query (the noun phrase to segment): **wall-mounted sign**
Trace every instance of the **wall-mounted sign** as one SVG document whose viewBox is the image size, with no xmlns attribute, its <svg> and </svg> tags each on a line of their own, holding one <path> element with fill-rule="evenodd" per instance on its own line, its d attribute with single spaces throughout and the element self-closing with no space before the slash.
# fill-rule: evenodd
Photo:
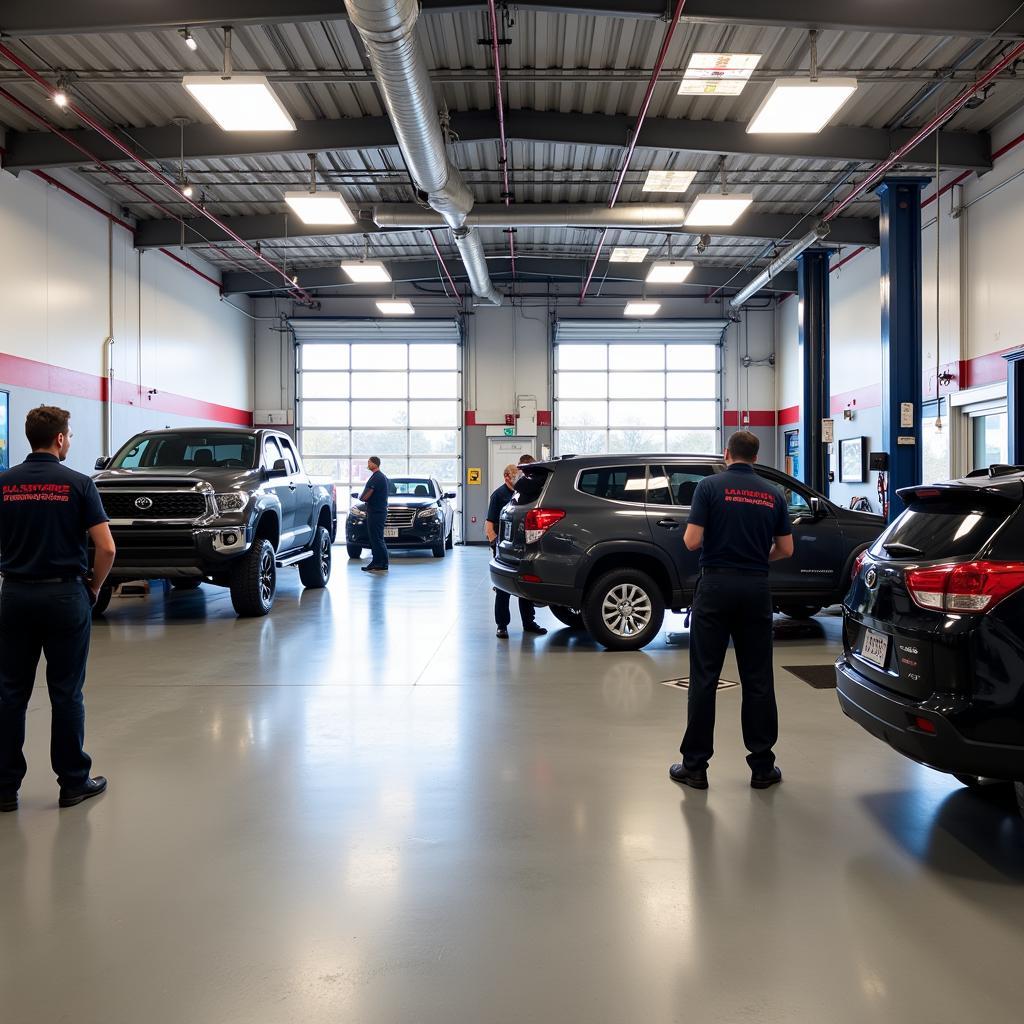
<svg viewBox="0 0 1024 1024">
<path fill-rule="evenodd" d="M 914 428 L 914 404 L 911 402 L 905 402 L 900 404 L 900 424 L 901 428 Z"/>
<path fill-rule="evenodd" d="M 503 432 L 504 436 L 508 437 L 512 437 L 516 435 L 516 430 L 515 426 L 505 426 Z"/>
<path fill-rule="evenodd" d="M 472 485 L 479 485 L 481 481 L 481 468 L 472 467 L 467 469 L 467 484 Z"/>
<path fill-rule="evenodd" d="M 823 443 L 830 444 L 834 442 L 834 420 L 830 418 L 822 419 L 821 439 Z"/>
</svg>

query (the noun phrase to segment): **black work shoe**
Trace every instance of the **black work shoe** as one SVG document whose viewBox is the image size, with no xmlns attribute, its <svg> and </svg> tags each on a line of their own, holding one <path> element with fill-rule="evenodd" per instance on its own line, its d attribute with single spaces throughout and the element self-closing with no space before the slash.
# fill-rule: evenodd
<svg viewBox="0 0 1024 1024">
<path fill-rule="evenodd" d="M 496 631 L 496 638 L 501 639 L 508 639 L 509 634 L 506 628 L 502 627 L 498 627 Z"/>
<path fill-rule="evenodd" d="M 107 789 L 107 779 L 101 775 L 86 781 L 82 786 L 71 789 L 61 788 L 59 799 L 59 806 L 63 808 L 74 806 L 92 797 L 99 795 Z"/>
<path fill-rule="evenodd" d="M 782 782 L 782 774 L 780 768 L 774 767 L 767 772 L 756 772 L 752 774 L 750 784 L 753 789 L 765 789 Z"/>
<path fill-rule="evenodd" d="M 0 813 L 5 812 L 11 812 L 17 810 L 18 806 L 18 796 L 17 792 L 5 792 L 0 794 Z"/>
<path fill-rule="evenodd" d="M 361 566 L 361 571 L 368 572 L 372 571 L 374 567 L 368 564 Z"/>
<path fill-rule="evenodd" d="M 683 763 L 675 763 L 670 766 L 669 773 L 671 779 L 676 782 L 698 790 L 705 790 L 709 787 L 706 769 L 687 769 Z"/>
<path fill-rule="evenodd" d="M 535 622 L 524 624 L 523 629 L 524 634 L 542 635 L 546 635 L 548 631 L 546 628 L 539 625 Z"/>
</svg>

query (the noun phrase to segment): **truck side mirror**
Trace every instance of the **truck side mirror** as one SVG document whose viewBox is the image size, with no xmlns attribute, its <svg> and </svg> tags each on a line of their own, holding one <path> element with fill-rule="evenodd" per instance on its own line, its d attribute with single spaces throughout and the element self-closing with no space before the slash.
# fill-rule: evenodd
<svg viewBox="0 0 1024 1024">
<path fill-rule="evenodd" d="M 100 471 L 106 469 L 108 465 L 111 460 L 105 457 L 97 458 L 94 466 L 95 470 Z"/>
<path fill-rule="evenodd" d="M 813 496 L 809 500 L 809 504 L 811 515 L 815 521 L 825 517 L 825 508 L 821 499 Z"/>
</svg>

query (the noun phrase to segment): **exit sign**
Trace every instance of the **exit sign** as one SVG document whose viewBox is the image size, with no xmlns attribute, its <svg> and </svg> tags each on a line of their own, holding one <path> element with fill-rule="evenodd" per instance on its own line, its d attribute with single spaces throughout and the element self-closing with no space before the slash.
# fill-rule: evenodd
<svg viewBox="0 0 1024 1024">
<path fill-rule="evenodd" d="M 509 437 L 515 436 L 515 426 L 505 426 L 504 429 L 504 436 Z"/>
</svg>

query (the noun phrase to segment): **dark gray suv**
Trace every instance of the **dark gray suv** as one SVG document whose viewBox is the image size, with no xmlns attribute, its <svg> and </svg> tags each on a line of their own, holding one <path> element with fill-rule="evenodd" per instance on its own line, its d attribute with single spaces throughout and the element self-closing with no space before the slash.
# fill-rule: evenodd
<svg viewBox="0 0 1024 1024">
<path fill-rule="evenodd" d="M 681 611 L 690 605 L 698 573 L 698 553 L 687 552 L 682 541 L 693 493 L 702 478 L 726 470 L 722 457 L 664 455 L 572 456 L 526 466 L 513 498 L 501 513 L 496 552 L 489 566 L 492 583 L 500 589 L 550 607 L 556 617 L 571 628 L 585 628 L 600 643 L 609 649 L 634 650 L 648 645 L 660 631 L 666 609 Z M 794 527 L 795 557 L 772 564 L 770 576 L 776 609 L 796 618 L 806 618 L 844 598 L 856 557 L 878 537 L 886 524 L 881 516 L 842 509 L 798 481 L 774 469 L 758 466 L 757 473 L 785 493 Z"/>
</svg>

